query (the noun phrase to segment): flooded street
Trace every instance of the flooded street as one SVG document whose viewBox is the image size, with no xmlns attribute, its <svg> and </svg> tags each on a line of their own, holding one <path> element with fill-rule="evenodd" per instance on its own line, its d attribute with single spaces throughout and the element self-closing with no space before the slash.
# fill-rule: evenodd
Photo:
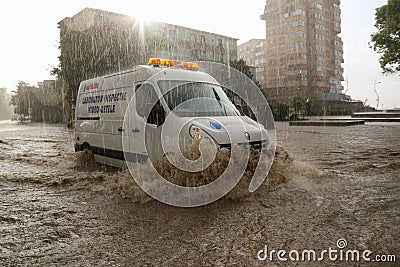
<svg viewBox="0 0 400 267">
<path fill-rule="evenodd" d="M 338 239 L 346 239 L 348 249 L 369 250 L 375 255 L 400 255 L 400 123 L 371 123 L 364 125 L 345 127 L 294 127 L 285 122 L 277 122 L 277 142 L 289 155 L 278 157 L 271 171 L 274 177 L 283 177 L 279 183 L 270 182 L 246 198 L 222 199 L 209 205 L 197 208 L 180 208 L 169 206 L 148 198 L 142 194 L 126 171 L 120 172 L 113 168 L 95 165 L 86 166 L 86 162 L 73 152 L 73 132 L 61 125 L 39 124 L 21 124 L 4 120 L 0 126 L 0 266 L 233 266 L 271 266 L 271 262 L 257 260 L 257 252 L 267 245 L 269 249 L 301 250 L 308 249 L 319 251 L 336 247 Z M 293 265 L 308 266 L 319 263 L 307 262 L 286 262 L 273 261 L 278 265 Z M 335 262 L 339 265 L 353 265 L 356 263 Z M 367 266 L 375 266 L 376 262 L 371 262 Z M 332 265 L 327 260 L 324 265 Z"/>
</svg>

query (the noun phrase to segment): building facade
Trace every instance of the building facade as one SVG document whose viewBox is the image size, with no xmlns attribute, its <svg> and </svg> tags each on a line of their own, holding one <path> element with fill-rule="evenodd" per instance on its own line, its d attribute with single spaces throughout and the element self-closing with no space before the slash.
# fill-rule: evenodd
<svg viewBox="0 0 400 267">
<path fill-rule="evenodd" d="M 141 22 L 134 18 L 126 15 L 90 8 L 86 8 L 73 16 L 65 18 L 57 24 L 60 30 L 60 67 L 58 71 L 66 85 L 65 98 L 70 99 L 76 97 L 80 82 L 87 79 L 130 69 L 136 65 L 147 64 L 149 58 L 160 57 L 176 60 L 197 61 L 212 61 L 222 63 L 226 63 L 237 58 L 237 39 L 217 34 L 202 31 L 185 27 L 158 22 Z"/>
<path fill-rule="evenodd" d="M 283 103 L 289 103 L 296 95 L 307 99 L 312 97 L 320 100 L 339 99 L 344 98 L 342 83 L 343 77 L 343 43 L 339 35 L 341 31 L 341 17 L 340 0 L 266 0 L 264 14 L 260 16 L 266 23 L 265 81 L 263 85 L 266 95 L 272 102 Z"/>
<path fill-rule="evenodd" d="M 96 28 L 100 30 L 107 25 L 114 25 L 113 30 L 118 31 L 122 31 L 128 28 L 130 29 L 128 33 L 130 37 L 134 36 L 136 51 L 137 55 L 135 64 L 146 64 L 149 57 L 158 57 L 190 61 L 210 61 L 223 63 L 227 64 L 231 60 L 237 60 L 237 41 L 238 39 L 222 35 L 166 23 L 151 21 L 141 22 L 132 17 L 126 15 L 90 8 L 86 8 L 81 11 L 72 17 L 68 17 L 59 22 L 59 26 L 60 30 L 86 31 L 90 29 Z"/>
<path fill-rule="evenodd" d="M 266 60 L 267 62 L 266 55 L 266 39 L 252 39 L 238 46 L 238 58 L 245 60 L 246 64 L 255 68 L 255 79 L 259 82 L 261 86 L 264 86 L 266 81 L 265 74 Z"/>
<path fill-rule="evenodd" d="M 213 33 L 202 31 L 180 26 L 159 22 L 151 22 L 145 22 L 143 27 L 144 31 L 144 37 L 146 49 L 146 53 L 148 57 L 155 57 L 168 58 L 189 61 L 210 61 L 228 64 L 230 60 L 237 60 L 237 39 Z"/>
</svg>

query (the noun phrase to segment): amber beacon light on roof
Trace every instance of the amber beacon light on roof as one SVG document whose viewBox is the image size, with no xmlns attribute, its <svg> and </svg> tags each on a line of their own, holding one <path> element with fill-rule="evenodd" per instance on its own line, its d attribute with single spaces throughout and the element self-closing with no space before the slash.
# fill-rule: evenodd
<svg viewBox="0 0 400 267">
<path fill-rule="evenodd" d="M 182 68 L 187 69 L 194 70 L 198 70 L 199 67 L 197 63 L 182 61 L 168 59 L 156 58 L 150 58 L 148 62 L 148 65 L 157 66 L 174 67 L 173 66 Z"/>
</svg>

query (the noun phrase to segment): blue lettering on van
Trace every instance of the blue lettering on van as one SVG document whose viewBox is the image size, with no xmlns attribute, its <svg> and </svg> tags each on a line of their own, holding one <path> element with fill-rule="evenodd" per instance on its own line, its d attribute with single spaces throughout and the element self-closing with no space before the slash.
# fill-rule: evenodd
<svg viewBox="0 0 400 267">
<path fill-rule="evenodd" d="M 106 113 L 104 114 L 115 113 L 116 111 L 116 105 L 104 105 L 100 106 L 89 106 L 88 109 L 88 113 L 91 114 Z"/>
<path fill-rule="evenodd" d="M 99 106 L 89 106 L 88 109 L 88 113 L 91 114 L 95 113 L 99 113 Z"/>
<path fill-rule="evenodd" d="M 83 98 L 82 103 L 83 104 L 87 104 L 102 103 L 103 101 L 103 95 L 98 95 L 96 96 L 88 96 Z"/>
<path fill-rule="evenodd" d="M 111 104 L 100 105 L 91 105 L 87 107 L 89 115 L 90 114 L 94 114 L 103 113 L 107 114 L 116 112 L 116 105 L 110 103 L 115 102 L 122 101 L 126 101 L 127 99 L 127 92 L 120 92 L 116 93 L 112 93 L 103 95 L 96 95 L 86 96 L 82 98 L 82 104 L 88 105 L 91 104 L 96 104 L 109 103 Z"/>
<path fill-rule="evenodd" d="M 96 104 L 105 102 L 106 103 L 122 101 L 126 101 L 127 99 L 127 92 L 120 92 L 116 93 L 112 93 L 103 95 L 98 95 L 86 96 L 82 98 L 82 104 Z"/>
<path fill-rule="evenodd" d="M 119 93 L 114 93 L 106 94 L 104 98 L 104 102 L 110 102 L 125 101 L 127 98 L 127 93 L 125 92 L 117 92 Z"/>
<path fill-rule="evenodd" d="M 102 113 L 115 113 L 115 105 L 103 105 L 105 106 L 101 106 L 100 111 Z"/>
</svg>

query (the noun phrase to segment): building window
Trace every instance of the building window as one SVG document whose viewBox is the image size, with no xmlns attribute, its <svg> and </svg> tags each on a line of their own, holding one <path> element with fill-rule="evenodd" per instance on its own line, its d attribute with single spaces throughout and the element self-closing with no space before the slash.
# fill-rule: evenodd
<svg viewBox="0 0 400 267">
<path fill-rule="evenodd" d="M 165 36 L 166 34 L 166 29 L 163 27 L 161 27 L 160 30 L 160 34 L 161 36 Z"/>
<path fill-rule="evenodd" d="M 265 43 L 264 42 L 260 42 L 262 43 L 257 44 L 256 48 L 258 48 L 263 47 Z"/>
<path fill-rule="evenodd" d="M 304 15 L 305 15 L 305 11 L 301 9 L 298 9 L 290 13 L 291 16 Z"/>
<path fill-rule="evenodd" d="M 201 44 L 204 44 L 205 42 L 205 36 L 203 35 L 201 35 L 201 39 L 199 40 L 201 40 Z"/>
<path fill-rule="evenodd" d="M 293 32 L 285 35 L 285 39 L 299 38 L 304 37 L 302 38 L 306 38 L 306 33 L 302 31 L 297 31 L 299 32 Z"/>
<path fill-rule="evenodd" d="M 323 8 L 323 6 L 319 3 L 315 2 L 313 5 L 314 7 L 320 10 L 324 9 Z"/>
<path fill-rule="evenodd" d="M 316 45 L 316 50 L 319 51 L 325 51 L 325 46 L 317 44 Z"/>
<path fill-rule="evenodd" d="M 102 26 L 103 22 L 103 15 L 102 14 L 98 14 L 96 17 L 96 25 L 98 26 Z"/>
<path fill-rule="evenodd" d="M 337 85 L 338 84 L 338 80 L 335 78 L 330 78 L 330 84 L 333 84 Z"/>
<path fill-rule="evenodd" d="M 319 30 L 323 30 L 324 28 L 321 24 L 317 23 L 315 23 L 315 28 Z"/>
<path fill-rule="evenodd" d="M 321 14 L 317 13 L 312 14 L 314 15 L 314 17 L 320 20 L 323 20 L 324 18 Z"/>
<path fill-rule="evenodd" d="M 317 34 L 316 33 L 315 38 L 319 41 L 323 41 L 324 40 L 324 36 Z"/>
<path fill-rule="evenodd" d="M 176 38 L 176 31 L 174 30 L 170 30 L 169 33 L 169 40 L 174 41 Z"/>
</svg>

